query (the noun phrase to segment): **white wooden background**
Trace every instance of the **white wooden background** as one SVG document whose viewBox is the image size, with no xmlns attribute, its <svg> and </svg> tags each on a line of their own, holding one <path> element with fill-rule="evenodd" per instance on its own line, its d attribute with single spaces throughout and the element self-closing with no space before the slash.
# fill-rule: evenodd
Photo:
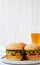
<svg viewBox="0 0 40 65">
<path fill-rule="evenodd" d="M 5 45 L 6 45 L 13 42 L 22 42 L 31 43 L 31 38 L 30 33 L 35 32 L 40 32 L 40 0 L 0 0 L 0 44 Z"/>
</svg>

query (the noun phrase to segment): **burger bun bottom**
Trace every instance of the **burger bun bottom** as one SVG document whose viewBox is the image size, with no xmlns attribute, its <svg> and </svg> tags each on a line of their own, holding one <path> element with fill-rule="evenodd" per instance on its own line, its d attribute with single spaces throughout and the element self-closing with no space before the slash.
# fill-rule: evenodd
<svg viewBox="0 0 40 65">
<path fill-rule="evenodd" d="M 29 60 L 39 60 L 40 59 L 40 55 L 26 55 L 26 59 Z"/>
<path fill-rule="evenodd" d="M 6 58 L 14 61 L 19 61 L 23 59 L 23 56 L 18 56 L 6 55 Z"/>
</svg>

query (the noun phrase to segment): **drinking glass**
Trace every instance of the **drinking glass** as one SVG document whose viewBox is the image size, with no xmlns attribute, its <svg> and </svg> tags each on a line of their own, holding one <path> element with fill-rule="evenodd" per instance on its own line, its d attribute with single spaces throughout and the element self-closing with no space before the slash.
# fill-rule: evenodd
<svg viewBox="0 0 40 65">
<path fill-rule="evenodd" d="M 36 43 L 36 44 L 40 45 L 40 33 L 31 33 L 31 35 L 32 43 Z"/>
</svg>

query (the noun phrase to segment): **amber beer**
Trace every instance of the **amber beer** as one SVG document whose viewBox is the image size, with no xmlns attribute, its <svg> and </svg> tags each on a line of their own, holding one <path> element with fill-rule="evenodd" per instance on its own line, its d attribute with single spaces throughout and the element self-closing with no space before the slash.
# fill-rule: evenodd
<svg viewBox="0 0 40 65">
<path fill-rule="evenodd" d="M 40 33 L 33 33 L 31 34 L 32 42 L 33 43 L 35 43 L 40 45 Z"/>
</svg>

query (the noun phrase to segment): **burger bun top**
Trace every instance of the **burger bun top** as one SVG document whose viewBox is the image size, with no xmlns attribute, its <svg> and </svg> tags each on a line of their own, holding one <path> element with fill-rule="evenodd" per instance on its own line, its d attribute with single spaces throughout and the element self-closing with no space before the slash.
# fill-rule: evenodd
<svg viewBox="0 0 40 65">
<path fill-rule="evenodd" d="M 31 44 L 27 44 L 24 48 L 26 50 L 36 50 L 40 49 L 40 46 L 38 44 L 32 43 Z"/>
<path fill-rule="evenodd" d="M 5 48 L 8 50 L 22 50 L 26 44 L 21 42 L 20 43 L 16 43 L 10 44 Z"/>
</svg>

